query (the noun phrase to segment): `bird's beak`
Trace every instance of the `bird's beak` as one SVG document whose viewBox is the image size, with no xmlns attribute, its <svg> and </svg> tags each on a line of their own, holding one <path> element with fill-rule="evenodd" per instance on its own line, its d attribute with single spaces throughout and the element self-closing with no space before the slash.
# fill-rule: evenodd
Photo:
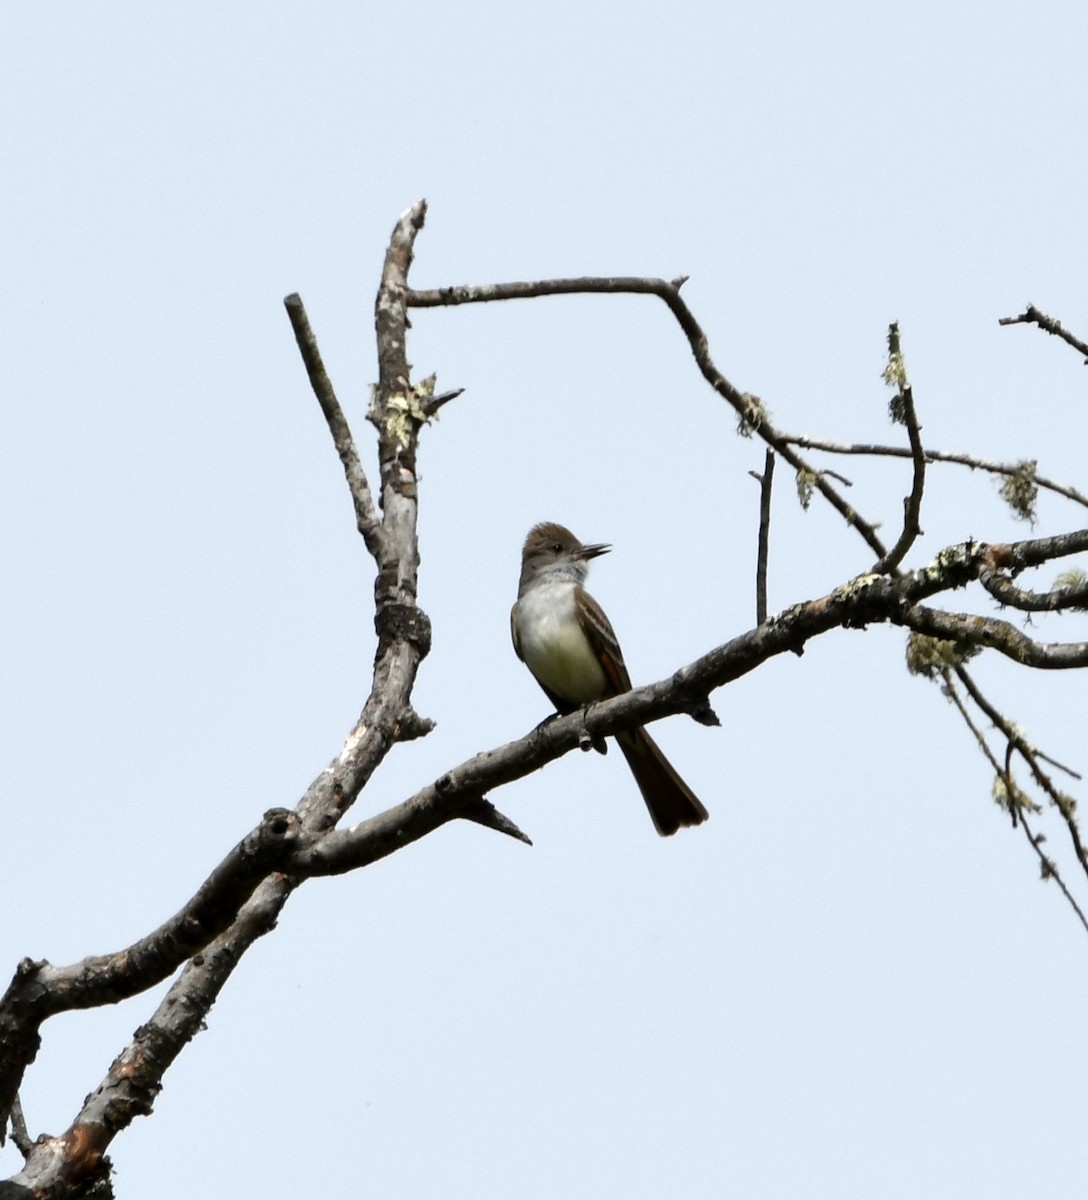
<svg viewBox="0 0 1088 1200">
<path fill-rule="evenodd" d="M 612 548 L 610 544 L 592 544 L 590 545 L 583 545 L 576 551 L 576 558 L 583 560 L 589 560 L 610 552 Z"/>
</svg>

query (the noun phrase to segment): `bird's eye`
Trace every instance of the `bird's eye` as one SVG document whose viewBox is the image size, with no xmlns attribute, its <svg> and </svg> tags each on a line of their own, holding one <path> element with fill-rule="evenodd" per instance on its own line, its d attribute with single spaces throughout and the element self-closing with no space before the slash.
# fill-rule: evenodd
<svg viewBox="0 0 1088 1200">
<path fill-rule="evenodd" d="M 563 548 L 560 542 L 553 543 L 551 548 L 553 552 L 557 554 L 561 553 Z"/>
</svg>

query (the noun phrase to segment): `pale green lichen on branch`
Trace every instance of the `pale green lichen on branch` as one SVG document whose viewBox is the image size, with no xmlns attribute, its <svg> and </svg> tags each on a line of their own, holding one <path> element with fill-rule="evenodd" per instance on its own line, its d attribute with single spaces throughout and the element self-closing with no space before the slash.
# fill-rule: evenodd
<svg viewBox="0 0 1088 1200">
<path fill-rule="evenodd" d="M 1076 798 L 1064 792 L 1057 792 L 1054 797 L 1056 806 L 1057 806 L 1063 818 L 1067 821 L 1072 821 L 1075 817 L 1077 806 L 1077 802 Z"/>
<path fill-rule="evenodd" d="M 854 599 L 861 595 L 866 589 L 875 584 L 883 584 L 887 582 L 886 577 L 879 573 L 866 573 L 855 577 L 843 583 L 832 591 L 831 598 L 835 600 L 849 600 Z"/>
<path fill-rule="evenodd" d="M 397 449 L 407 449 L 417 429 L 439 418 L 437 412 L 429 411 L 426 406 L 433 399 L 437 376 L 432 374 L 409 391 L 396 392 L 381 401 L 379 390 L 375 385 L 371 389 L 371 403 L 368 415 L 371 421 L 379 427 L 385 438 L 393 442 Z"/>
<path fill-rule="evenodd" d="M 743 397 L 745 405 L 743 411 L 739 413 L 737 432 L 742 437 L 750 437 L 761 429 L 765 421 L 769 420 L 769 412 L 759 397 L 746 392 Z"/>
<path fill-rule="evenodd" d="M 895 389 L 896 394 L 889 403 L 889 415 L 894 424 L 906 424 L 906 408 L 905 393 L 910 387 L 905 359 L 901 351 L 898 322 L 894 322 L 889 326 L 888 335 L 889 357 L 881 376 L 886 385 Z"/>
<path fill-rule="evenodd" d="M 1088 586 L 1088 573 L 1078 568 L 1071 568 L 1058 575 L 1055 581 L 1053 591 L 1060 591 L 1083 592 Z M 1088 606 L 1082 605 L 1070 605 L 1070 611 L 1082 612 L 1088 611 Z"/>
<path fill-rule="evenodd" d="M 972 540 L 964 543 L 943 548 L 932 562 L 923 569 L 924 578 L 928 581 L 937 582 L 947 580 L 952 576 L 959 574 L 979 551 L 981 544 Z"/>
<path fill-rule="evenodd" d="M 1020 788 L 1011 774 L 995 776 L 992 791 L 992 797 L 995 803 L 1009 813 L 1021 811 L 1036 813 L 1041 812 L 1041 806 L 1035 802 Z"/>
<path fill-rule="evenodd" d="M 1034 524 L 1036 519 L 1036 506 L 1038 498 L 1038 486 L 1036 482 L 1037 460 L 1023 460 L 1017 463 L 1012 473 L 1005 480 L 1000 489 L 1001 497 L 1010 507 L 1017 518 Z"/>
<path fill-rule="evenodd" d="M 906 662 L 909 673 L 931 679 L 942 676 L 945 672 L 961 666 L 980 652 L 979 646 L 912 632 L 907 639 Z"/>
</svg>

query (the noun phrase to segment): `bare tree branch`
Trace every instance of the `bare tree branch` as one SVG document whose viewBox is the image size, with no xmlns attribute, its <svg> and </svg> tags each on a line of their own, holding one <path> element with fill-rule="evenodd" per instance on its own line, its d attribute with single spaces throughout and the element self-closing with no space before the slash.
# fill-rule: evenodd
<svg viewBox="0 0 1088 1200">
<path fill-rule="evenodd" d="M 992 596 L 1002 604 L 1027 612 L 1066 611 L 1088 607 L 1088 580 L 1079 584 L 1062 584 L 1047 592 L 1037 592 L 1017 587 L 1007 576 L 993 572 L 984 572 L 980 577 L 980 582 Z"/>
<path fill-rule="evenodd" d="M 1027 806 L 1026 799 L 1012 778 L 1008 765 L 1002 766 L 992 752 L 983 734 L 971 717 L 963 700 L 955 686 L 951 672 L 945 672 L 946 694 L 957 709 L 981 750 L 993 768 L 996 778 L 1002 780 L 1013 825 L 1022 827 L 1030 846 L 1039 859 L 1045 878 L 1053 878 L 1084 929 L 1088 932 L 1088 919 L 1063 879 L 1056 865 L 1041 849 L 1042 836 L 1032 833 L 1024 811 Z M 1009 742 L 1010 750 L 1014 743 Z"/>
<path fill-rule="evenodd" d="M 765 454 L 765 466 L 762 474 L 749 472 L 760 484 L 760 516 L 757 552 L 756 587 L 756 624 L 762 624 L 767 618 L 767 572 L 769 549 L 769 533 L 771 513 L 771 500 L 775 459 L 773 450 L 768 448 Z"/>
<path fill-rule="evenodd" d="M 17 1095 L 12 1107 L 11 1117 L 12 1139 L 18 1150 L 23 1154 L 24 1158 L 28 1157 L 33 1143 L 27 1128 L 20 1099 Z"/>
<path fill-rule="evenodd" d="M 879 457 L 912 457 L 912 450 L 904 447 L 869 443 L 850 444 L 798 435 L 789 435 L 785 440 L 799 448 L 815 450 L 834 454 Z M 924 450 L 926 463 L 946 463 L 963 465 L 969 468 L 1007 477 L 1014 476 L 1022 470 L 1022 463 L 1007 464 L 962 453 Z M 1088 497 L 1077 490 L 1045 477 L 1036 475 L 1035 482 L 1039 487 L 1053 492 L 1088 508 Z"/>
<path fill-rule="evenodd" d="M 344 414 L 327 373 L 301 299 L 296 292 L 285 298 L 284 302 L 311 385 L 323 412 L 344 470 L 355 512 L 357 528 L 374 560 L 379 563 L 384 555 L 383 532 L 370 489 L 349 424 Z"/>
<path fill-rule="evenodd" d="M 1052 878 L 1084 928 L 1088 931 L 1088 917 L 1078 903 L 1062 877 L 1054 860 L 1044 853 L 1041 847 L 1043 836 L 1034 834 L 1026 816 L 1022 812 L 1019 821 L 1028 842 L 1040 861 L 1041 876 L 1045 881 Z"/>
<path fill-rule="evenodd" d="M 891 406 L 893 418 L 906 426 L 914 467 L 911 493 L 904 501 L 904 514 L 902 530 L 897 542 L 875 566 L 874 571 L 884 573 L 896 571 L 921 533 L 920 514 L 924 487 L 926 462 L 912 393 L 901 348 L 898 324 L 893 322 L 888 331 L 889 360 L 884 379 L 898 390 Z"/>
<path fill-rule="evenodd" d="M 412 291 L 407 296 L 408 307 L 436 307 L 578 293 L 603 294 L 641 294 L 657 296 L 667 304 L 687 338 L 697 364 L 704 378 L 735 410 L 745 430 L 758 435 L 796 471 L 812 474 L 814 486 L 851 527 L 855 528 L 880 560 L 888 552 L 875 530 L 819 473 L 814 471 L 793 449 L 789 440 L 773 426 L 767 412 L 757 397 L 740 391 L 723 375 L 711 358 L 707 336 L 679 292 L 686 276 L 671 282 L 651 277 L 579 277 L 561 279 L 481 285 L 467 285 Z"/>
<path fill-rule="evenodd" d="M 915 604 L 896 618 L 894 622 L 929 636 L 995 649 L 1012 660 L 1027 666 L 1042 669 L 1074 669 L 1088 666 L 1088 642 L 1062 643 L 1042 643 L 1028 637 L 1008 621 L 964 613 L 950 613 Z"/>
<path fill-rule="evenodd" d="M 995 709 L 982 693 L 967 670 L 959 667 L 957 674 L 961 682 L 975 703 L 1001 732 L 1007 742 L 1023 759 L 1028 766 L 1036 783 L 1047 796 L 1064 820 L 1075 853 L 1084 873 L 1088 876 L 1088 858 L 1075 817 L 1074 805 L 1071 799 L 1058 789 L 1039 763 L 1040 756 L 1008 719 Z"/>
<path fill-rule="evenodd" d="M 1083 341 L 1065 329 L 1059 321 L 1044 314 L 1033 305 L 1029 304 L 1025 312 L 1015 317 L 1007 317 L 999 319 L 999 325 L 1005 326 L 1021 323 L 1030 323 L 1035 324 L 1050 334 L 1058 337 L 1065 341 L 1085 357 L 1086 364 L 1088 364 L 1088 344 Z"/>
</svg>

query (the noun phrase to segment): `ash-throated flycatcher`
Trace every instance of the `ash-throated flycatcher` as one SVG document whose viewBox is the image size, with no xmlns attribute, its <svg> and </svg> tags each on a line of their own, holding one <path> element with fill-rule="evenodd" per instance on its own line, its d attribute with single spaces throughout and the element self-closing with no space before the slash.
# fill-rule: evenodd
<svg viewBox="0 0 1088 1200">
<path fill-rule="evenodd" d="M 559 713 L 567 714 L 584 705 L 627 692 L 632 686 L 616 636 L 604 611 L 584 589 L 589 560 L 608 552 L 611 547 L 603 544 L 583 545 L 567 528 L 554 523 L 543 523 L 532 528 L 524 544 L 518 598 L 510 614 L 514 647 Z M 657 829 L 662 836 L 672 835 L 681 827 L 701 824 L 709 814 L 641 726 L 615 735 Z"/>
</svg>

